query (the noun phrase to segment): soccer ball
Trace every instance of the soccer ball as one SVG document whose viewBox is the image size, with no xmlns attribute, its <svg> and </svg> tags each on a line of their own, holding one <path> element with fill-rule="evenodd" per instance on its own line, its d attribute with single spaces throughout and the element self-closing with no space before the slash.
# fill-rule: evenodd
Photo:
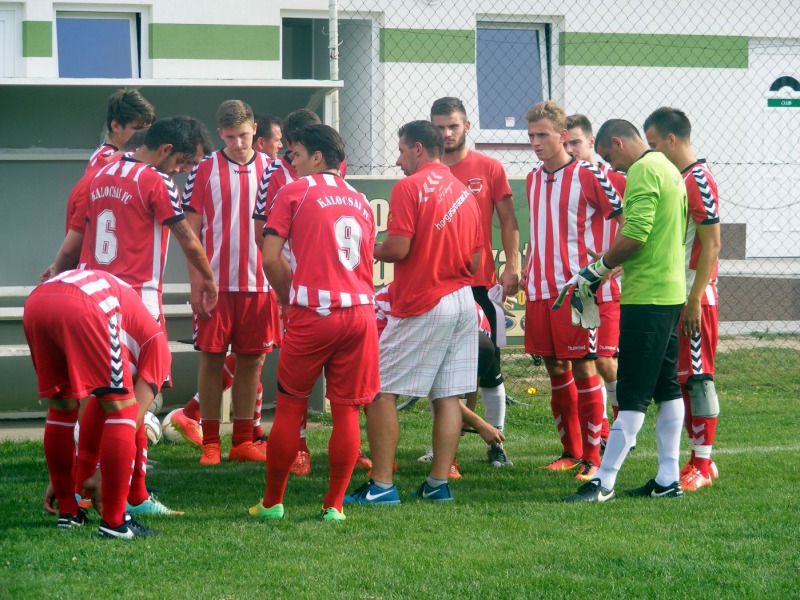
<svg viewBox="0 0 800 600">
<path fill-rule="evenodd" d="M 164 439 L 169 442 L 172 443 L 180 444 L 184 442 L 183 436 L 175 429 L 171 422 L 172 415 L 179 409 L 174 409 L 167 414 L 164 418 L 161 425 Z"/>
<path fill-rule="evenodd" d="M 156 445 L 160 440 L 162 436 L 162 427 L 157 417 L 152 413 L 146 411 L 144 418 L 143 423 L 148 441 L 148 446 Z"/>
<path fill-rule="evenodd" d="M 154 399 L 148 409 L 149 413 L 158 414 L 163 406 L 163 397 L 160 392 L 155 395 Z"/>
</svg>

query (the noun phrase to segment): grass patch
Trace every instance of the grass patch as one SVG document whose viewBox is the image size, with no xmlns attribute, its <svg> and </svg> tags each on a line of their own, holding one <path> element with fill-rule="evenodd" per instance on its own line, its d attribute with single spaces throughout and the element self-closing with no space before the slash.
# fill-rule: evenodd
<svg viewBox="0 0 800 600">
<path fill-rule="evenodd" d="M 216 468 L 200 468 L 197 450 L 161 443 L 149 453 L 158 462 L 149 477 L 150 484 L 162 487 L 161 500 L 187 514 L 178 518 L 141 518 L 144 523 L 161 531 L 162 536 L 127 543 L 96 539 L 96 524 L 80 531 L 57 531 L 54 519 L 40 510 L 40 498 L 47 478 L 41 442 L 0 442 L 0 598 L 123 598 L 166 596 L 173 598 L 404 598 L 428 596 L 470 598 L 686 597 L 709 598 L 798 598 L 799 578 L 800 501 L 793 484 L 800 451 L 799 369 L 766 371 L 770 356 L 747 351 L 745 358 L 734 353 L 720 355 L 718 379 L 722 410 L 715 455 L 722 476 L 712 487 L 689 495 L 682 501 L 621 499 L 603 506 L 564 505 L 558 501 L 578 487 L 571 476 L 537 469 L 559 453 L 546 390 L 527 397 L 532 407 L 508 407 L 507 447 L 515 468 L 497 471 L 485 463 L 485 448 L 475 436 L 465 436 L 458 455 L 464 479 L 453 484 L 457 501 L 448 506 L 430 506 L 407 498 L 427 473 L 416 460 L 429 444 L 430 416 L 421 402 L 400 415 L 402 429 L 397 480 L 404 502 L 399 508 L 347 508 L 347 522 L 327 525 L 316 520 L 327 483 L 328 416 L 316 419 L 324 426 L 310 429 L 313 469 L 309 478 L 290 477 L 286 499 L 287 519 L 277 523 L 252 522 L 244 513 L 263 493 L 265 474 L 262 465 L 224 463 Z M 619 476 L 618 491 L 637 486 L 653 476 L 657 464 L 652 410 L 634 450 Z M 353 481 L 359 484 L 364 474 L 358 470 Z"/>
</svg>

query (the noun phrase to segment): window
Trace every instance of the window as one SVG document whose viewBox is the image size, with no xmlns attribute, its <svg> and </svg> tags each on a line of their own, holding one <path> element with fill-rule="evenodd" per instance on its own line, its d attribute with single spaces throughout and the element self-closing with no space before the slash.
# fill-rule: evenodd
<svg viewBox="0 0 800 600">
<path fill-rule="evenodd" d="M 59 76 L 63 78 L 140 78 L 140 54 L 141 20 L 140 15 L 135 13 L 109 13 L 57 12 L 57 41 Z"/>
<path fill-rule="evenodd" d="M 17 51 L 17 33 L 18 24 L 14 10 L 0 10 L 0 77 L 13 77 L 15 74 L 15 66 Z"/>
<path fill-rule="evenodd" d="M 516 141 L 519 135 L 507 133 L 524 131 L 528 128 L 523 116 L 531 105 L 551 97 L 550 82 L 550 26 L 544 24 L 478 23 L 476 40 L 476 62 L 479 120 L 480 131 L 493 134 L 479 136 L 483 142 Z M 520 138 L 520 142 L 526 142 L 527 138 Z"/>
<path fill-rule="evenodd" d="M 328 53 L 328 21 L 324 19 L 298 18 L 282 18 L 282 75 L 284 79 L 316 79 L 320 80 L 329 79 L 330 75 L 330 65 Z"/>
</svg>

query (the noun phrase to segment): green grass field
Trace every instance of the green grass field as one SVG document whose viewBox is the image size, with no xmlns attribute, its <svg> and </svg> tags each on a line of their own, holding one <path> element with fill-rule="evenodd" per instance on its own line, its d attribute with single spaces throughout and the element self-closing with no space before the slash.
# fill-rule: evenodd
<svg viewBox="0 0 800 600">
<path fill-rule="evenodd" d="M 128 543 L 97 539 L 95 524 L 82 530 L 57 531 L 54 518 L 41 511 L 40 498 L 47 478 L 41 442 L 0 442 L 0 598 L 420 598 L 800 598 L 800 500 L 797 470 L 800 463 L 800 353 L 782 350 L 781 359 L 794 367 L 773 369 L 774 352 L 767 349 L 719 355 L 717 383 L 723 407 L 714 455 L 722 476 L 714 485 L 679 500 L 620 500 L 604 505 L 565 505 L 559 499 L 578 488 L 571 476 L 537 469 L 560 453 L 545 391 L 522 399 L 535 403 L 533 407 L 509 406 L 506 445 L 515 468 L 499 471 L 486 464 L 484 446 L 476 436 L 465 437 L 458 457 L 464 478 L 453 485 L 457 501 L 447 506 L 423 504 L 407 498 L 427 472 L 416 460 L 428 445 L 431 418 L 419 404 L 402 415 L 397 482 L 404 501 L 400 508 L 349 507 L 346 523 L 323 523 L 317 520 L 327 482 L 326 447 L 329 421 L 323 416 L 309 435 L 314 467 L 311 477 L 289 479 L 285 520 L 275 523 L 253 522 L 245 512 L 264 493 L 264 467 L 256 464 L 223 464 L 216 468 L 200 468 L 197 450 L 162 443 L 149 454 L 159 462 L 147 479 L 163 489 L 159 497 L 169 506 L 187 511 L 185 517 L 140 519 L 163 535 Z M 653 410 L 620 475 L 617 490 L 640 486 L 656 472 Z M 360 484 L 364 471 L 357 471 L 353 480 Z"/>
</svg>

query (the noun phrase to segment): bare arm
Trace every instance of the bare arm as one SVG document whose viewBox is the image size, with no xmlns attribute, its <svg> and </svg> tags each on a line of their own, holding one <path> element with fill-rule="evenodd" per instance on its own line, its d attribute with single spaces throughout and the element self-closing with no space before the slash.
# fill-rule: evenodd
<svg viewBox="0 0 800 600">
<path fill-rule="evenodd" d="M 398 235 L 388 235 L 384 242 L 376 244 L 374 250 L 374 258 L 383 262 L 392 263 L 401 261 L 407 256 L 410 250 L 411 242 L 411 238 Z"/>
<path fill-rule="evenodd" d="M 286 242 L 286 238 L 281 237 L 277 235 L 269 234 L 264 237 L 264 242 L 262 252 L 262 260 L 264 272 L 270 284 L 274 289 L 279 300 L 284 307 L 288 306 L 292 276 L 291 268 L 281 252 Z"/>
<path fill-rule="evenodd" d="M 84 236 L 84 234 L 77 232 L 73 230 L 69 230 L 58 252 L 53 264 L 40 275 L 40 281 L 44 282 L 53 276 L 67 270 L 77 267 Z"/>
<path fill-rule="evenodd" d="M 711 278 L 721 247 L 719 223 L 710 224 L 697 226 L 697 235 L 701 244 L 701 249 L 698 261 L 695 278 L 691 289 L 689 293 L 681 325 L 683 333 L 688 337 L 700 332 L 701 314 L 701 301 L 706 288 Z"/>
<path fill-rule="evenodd" d="M 473 253 L 470 268 L 470 273 L 475 274 L 479 269 L 481 263 L 482 257 L 482 252 Z"/>
<path fill-rule="evenodd" d="M 205 254 L 204 248 L 188 223 L 185 219 L 169 225 L 171 231 L 180 245 L 190 267 L 189 271 L 191 288 L 192 309 L 195 314 L 203 318 L 208 318 L 211 311 L 217 303 L 218 291 L 214 276 Z M 192 266 L 196 271 L 191 271 Z"/>
<path fill-rule="evenodd" d="M 510 295 L 515 295 L 519 285 L 520 271 L 518 262 L 519 250 L 519 229 L 514 208 L 513 197 L 509 195 L 503 198 L 494 205 L 497 213 L 500 225 L 502 246 L 504 250 L 506 259 L 505 266 L 499 280 L 503 288 L 504 298 Z"/>
<path fill-rule="evenodd" d="M 486 443 L 500 443 L 505 440 L 505 436 L 499 430 L 492 426 L 471 410 L 463 403 L 459 401 L 461 412 L 463 422 L 477 431 L 479 435 L 483 438 Z"/>
</svg>

